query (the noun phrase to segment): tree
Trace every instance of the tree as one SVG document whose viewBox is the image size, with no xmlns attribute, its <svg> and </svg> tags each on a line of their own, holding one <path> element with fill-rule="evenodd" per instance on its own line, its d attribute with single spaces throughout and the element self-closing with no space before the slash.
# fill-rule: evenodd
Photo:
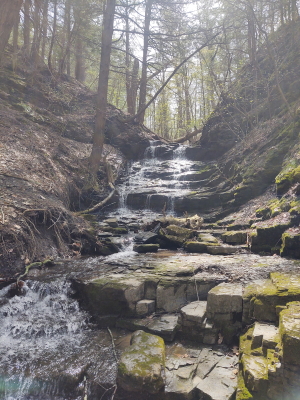
<svg viewBox="0 0 300 400">
<path fill-rule="evenodd" d="M 0 61 L 1 63 L 4 51 L 7 44 L 12 30 L 14 25 L 18 19 L 23 0 L 1 0 L 0 5 Z"/>
<path fill-rule="evenodd" d="M 95 126 L 93 138 L 93 145 L 91 154 L 89 159 L 91 172 L 95 174 L 97 173 L 102 158 L 102 154 L 105 135 L 106 109 L 107 105 L 108 84 L 111 52 L 112 46 L 113 26 L 116 0 L 107 0 L 103 17 L 101 52 L 100 70 L 99 74 L 97 98 L 97 105 Z"/>
</svg>

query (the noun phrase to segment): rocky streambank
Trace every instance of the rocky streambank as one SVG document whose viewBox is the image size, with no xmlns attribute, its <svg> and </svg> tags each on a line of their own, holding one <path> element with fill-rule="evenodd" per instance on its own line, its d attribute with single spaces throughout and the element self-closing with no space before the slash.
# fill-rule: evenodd
<svg viewBox="0 0 300 400">
<path fill-rule="evenodd" d="M 299 373 L 298 333 L 299 329 L 298 308 L 300 297 L 300 266 L 298 260 L 291 260 L 274 255 L 260 255 L 250 252 L 245 233 L 241 231 L 240 236 L 234 231 L 206 227 L 200 218 L 163 218 L 147 224 L 144 229 L 155 228 L 134 233 L 137 228 L 137 222 L 124 223 L 110 217 L 101 223 L 99 234 L 104 243 L 112 243 L 119 250 L 105 257 L 58 263 L 54 266 L 29 270 L 28 279 L 41 282 L 63 276 L 71 283 L 73 294 L 79 301 L 82 308 L 92 315 L 96 329 L 110 329 L 113 339 L 111 352 L 116 347 L 117 358 L 108 386 L 103 369 L 96 379 L 105 389 L 94 392 L 111 398 L 109 387 L 114 387 L 116 398 L 121 399 L 240 399 L 297 400 Z M 201 253 L 191 252 L 186 244 L 191 242 L 201 245 Z M 86 378 L 91 388 L 95 386 L 91 370 L 87 367 Z M 234 244 L 223 242 L 232 232 L 239 237 Z M 194 224 L 193 228 L 184 225 Z"/>
</svg>

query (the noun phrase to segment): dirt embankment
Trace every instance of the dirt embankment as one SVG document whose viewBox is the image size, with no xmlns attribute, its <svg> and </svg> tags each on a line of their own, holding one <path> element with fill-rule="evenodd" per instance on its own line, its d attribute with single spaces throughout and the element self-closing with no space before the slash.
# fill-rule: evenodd
<svg viewBox="0 0 300 400">
<path fill-rule="evenodd" d="M 24 65 L 17 71 L 11 71 L 9 64 L 0 70 L 0 260 L 0 279 L 18 275 L 28 263 L 54 257 L 71 257 L 81 254 L 93 254 L 97 248 L 97 242 L 94 230 L 88 221 L 75 212 L 89 207 L 107 196 L 109 190 L 107 186 L 105 169 L 103 164 L 96 183 L 89 173 L 87 160 L 91 150 L 91 142 L 95 112 L 95 94 L 79 83 L 67 77 L 53 77 L 46 68 L 33 71 Z M 141 127 L 122 123 L 122 112 L 110 106 L 108 112 L 106 156 L 113 167 L 113 173 L 117 176 L 125 157 L 132 158 L 139 155 L 148 144 L 149 133 L 143 131 Z"/>
</svg>

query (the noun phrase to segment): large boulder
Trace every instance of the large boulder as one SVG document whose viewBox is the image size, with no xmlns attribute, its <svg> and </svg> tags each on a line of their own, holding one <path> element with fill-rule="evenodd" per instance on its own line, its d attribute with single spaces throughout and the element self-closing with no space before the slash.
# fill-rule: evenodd
<svg viewBox="0 0 300 400">
<path fill-rule="evenodd" d="M 139 392 L 158 393 L 163 389 L 164 385 L 163 373 L 165 362 L 165 347 L 163 339 L 157 336 L 146 333 L 143 331 L 137 331 L 132 335 L 131 344 L 123 353 L 120 359 L 118 366 L 117 384 L 123 389 L 130 392 Z"/>
</svg>

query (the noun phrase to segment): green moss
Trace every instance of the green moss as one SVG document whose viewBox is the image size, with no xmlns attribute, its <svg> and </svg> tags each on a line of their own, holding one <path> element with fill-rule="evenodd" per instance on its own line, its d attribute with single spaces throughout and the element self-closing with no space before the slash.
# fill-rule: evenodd
<svg viewBox="0 0 300 400">
<path fill-rule="evenodd" d="M 292 186 L 296 183 L 300 183 L 300 165 L 298 165 L 299 161 L 297 160 L 293 160 L 288 164 L 286 165 L 282 172 L 280 172 L 277 176 L 275 180 L 276 186 L 277 184 L 277 192 L 280 194 L 285 193 Z"/>
<path fill-rule="evenodd" d="M 244 379 L 243 376 L 242 371 L 239 371 L 238 378 L 237 389 L 236 396 L 236 400 L 249 400 L 253 399 L 253 397 L 245 385 Z"/>
</svg>

